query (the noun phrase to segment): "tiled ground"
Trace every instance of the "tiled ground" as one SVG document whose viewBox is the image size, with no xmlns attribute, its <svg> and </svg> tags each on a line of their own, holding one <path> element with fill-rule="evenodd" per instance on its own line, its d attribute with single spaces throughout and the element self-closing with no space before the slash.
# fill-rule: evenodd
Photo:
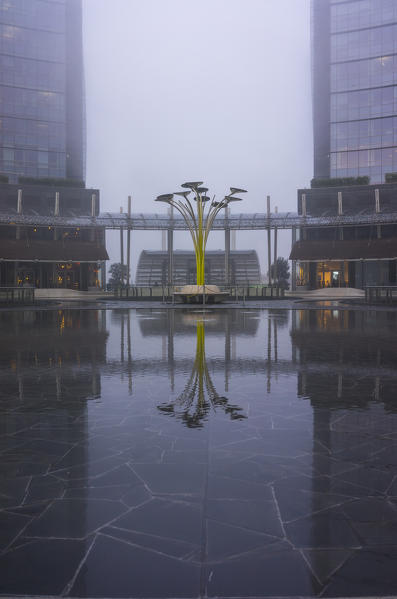
<svg viewBox="0 0 397 599">
<path fill-rule="evenodd" d="M 279 347 L 278 362 L 273 364 L 272 387 L 269 392 L 259 371 L 242 372 L 230 383 L 228 399 L 241 407 L 243 419 L 232 420 L 223 408 L 209 413 L 201 427 L 187 428 L 180 419 L 162 414 L 157 408 L 162 402 L 176 399 L 190 373 L 176 371 L 175 392 L 168 389 L 168 375 L 134 373 L 130 390 L 121 365 L 99 354 L 97 335 L 95 356 L 83 352 L 94 347 L 84 328 L 79 339 L 80 362 L 67 362 L 71 350 L 65 334 L 56 349 L 63 362 L 52 358 L 46 367 L 41 353 L 30 365 L 21 348 L 18 366 L 8 366 L 13 349 L 3 349 L 0 401 L 0 595 L 21 595 L 81 597 L 344 597 L 397 595 L 397 414 L 391 407 L 397 385 L 390 372 L 381 383 L 390 402 L 366 402 L 365 391 L 373 378 L 349 379 L 333 407 L 328 396 L 336 366 L 331 360 L 323 373 L 314 372 L 317 394 L 297 390 L 297 371 L 286 374 L 283 359 L 290 359 L 290 348 Z M 207 348 L 207 360 L 214 384 L 220 389 L 222 380 L 218 373 Z M 95 393 L 92 389 L 93 369 L 107 371 Z M 278 342 L 290 343 L 289 330 L 283 325 L 278 328 Z M 54 387 L 51 382 L 55 365 L 63 375 Z"/>
</svg>

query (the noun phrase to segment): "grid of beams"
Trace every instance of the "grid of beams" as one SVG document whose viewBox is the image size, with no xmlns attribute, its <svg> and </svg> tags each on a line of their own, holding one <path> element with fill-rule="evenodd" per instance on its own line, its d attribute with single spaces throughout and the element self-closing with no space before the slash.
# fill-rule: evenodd
<svg viewBox="0 0 397 599">
<path fill-rule="evenodd" d="M 215 218 L 213 230 L 265 230 L 269 228 L 288 229 L 296 227 L 366 226 L 379 224 L 397 224 L 397 212 L 371 213 L 362 213 L 354 215 L 304 216 L 294 212 L 286 212 L 284 213 L 273 213 L 269 216 L 265 213 L 244 213 Z M 150 230 L 188 230 L 185 221 L 179 217 L 170 218 L 167 214 L 148 214 L 138 213 L 129 215 L 121 213 L 101 213 L 96 217 L 83 216 L 75 217 L 56 216 L 52 215 L 44 216 L 40 215 L 0 213 L 0 225 L 74 227 L 88 228 L 101 227 L 108 229 Z"/>
</svg>

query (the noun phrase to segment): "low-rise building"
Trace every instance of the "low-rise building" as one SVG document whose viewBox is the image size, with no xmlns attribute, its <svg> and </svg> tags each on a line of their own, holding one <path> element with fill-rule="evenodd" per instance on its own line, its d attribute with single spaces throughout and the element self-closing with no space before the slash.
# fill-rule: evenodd
<svg viewBox="0 0 397 599">
<path fill-rule="evenodd" d="M 100 286 L 100 272 L 101 262 L 108 259 L 105 244 L 105 231 L 101 228 L 82 229 L 78 227 L 62 226 L 62 218 L 85 216 L 96 216 L 99 212 L 99 190 L 72 187 L 37 184 L 11 184 L 1 183 L 0 188 L 0 212 L 7 216 L 8 223 L 0 226 L 0 286 L 18 286 L 25 285 L 48 288 L 66 288 L 82 290 Z M 60 226 L 37 226 L 31 223 L 35 216 L 60 216 Z M 29 225 L 20 225 L 13 222 L 13 215 L 20 223 L 26 214 Z"/>
<path fill-rule="evenodd" d="M 382 224 L 382 214 L 397 213 L 397 182 L 378 185 L 349 185 L 338 187 L 322 187 L 298 190 L 298 213 L 303 216 L 321 217 L 325 225 L 313 228 L 301 228 L 299 240 L 292 247 L 290 259 L 298 262 L 297 286 L 313 289 L 324 287 L 352 287 L 361 288 L 367 285 L 393 285 L 397 283 L 397 224 Z M 328 217 L 334 223 L 337 215 L 352 218 L 349 226 L 330 226 L 327 222 Z M 355 225 L 355 217 L 369 215 L 371 224 Z"/>
<path fill-rule="evenodd" d="M 140 255 L 136 275 L 136 284 L 144 286 L 165 285 L 169 284 L 169 256 L 167 251 L 149 251 L 143 250 Z M 236 284 L 240 285 L 258 283 L 260 282 L 260 269 L 258 257 L 255 250 L 230 250 L 229 270 L 230 284 Z M 196 264 L 194 251 L 186 250 L 173 250 L 173 284 L 196 284 Z M 205 256 L 205 278 L 206 284 L 225 284 L 225 252 L 221 250 L 207 250 Z"/>
</svg>

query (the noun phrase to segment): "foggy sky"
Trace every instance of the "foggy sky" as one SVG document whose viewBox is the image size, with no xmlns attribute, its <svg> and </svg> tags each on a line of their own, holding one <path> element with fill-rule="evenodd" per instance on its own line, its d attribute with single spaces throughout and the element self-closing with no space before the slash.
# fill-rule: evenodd
<svg viewBox="0 0 397 599">
<path fill-rule="evenodd" d="M 312 143 L 310 65 L 310 21 L 309 0 L 84 0 L 84 25 L 87 113 L 87 186 L 101 189 L 101 211 L 118 211 L 122 204 L 126 210 L 128 194 L 133 195 L 133 212 L 150 212 L 166 210 L 152 201 L 158 194 L 176 191 L 185 180 L 203 180 L 210 189 L 210 194 L 222 197 L 231 185 L 248 189 L 243 202 L 233 206 L 232 211 L 258 212 L 264 210 L 266 195 L 270 194 L 272 206 L 277 205 L 280 211 L 296 210 L 296 189 L 309 185 L 312 174 Z M 265 232 L 237 232 L 237 249 L 257 249 L 262 270 L 266 271 Z M 161 232 L 133 232 L 133 280 L 140 249 L 161 249 Z M 111 262 L 120 260 L 118 234 L 107 233 L 107 243 Z M 176 233 L 174 243 L 175 249 L 193 247 L 186 233 Z M 223 233 L 212 233 L 207 246 L 211 249 L 224 248 Z M 287 257 L 290 247 L 290 232 L 281 236 L 280 254 Z"/>
</svg>

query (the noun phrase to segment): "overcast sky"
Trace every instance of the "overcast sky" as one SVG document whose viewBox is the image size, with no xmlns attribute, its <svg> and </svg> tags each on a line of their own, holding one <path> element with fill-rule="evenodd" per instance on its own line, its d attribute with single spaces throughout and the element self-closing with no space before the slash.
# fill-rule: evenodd
<svg viewBox="0 0 397 599">
<path fill-rule="evenodd" d="M 296 210 L 296 188 L 308 186 L 312 173 L 312 138 L 310 72 L 310 19 L 309 0 L 84 0 L 84 25 L 87 110 L 87 185 L 101 189 L 101 211 L 118 211 L 121 205 L 126 207 L 128 194 L 133 195 L 133 212 L 149 212 L 164 210 L 152 201 L 160 193 L 176 191 L 180 183 L 189 180 L 204 180 L 212 193 L 221 198 L 231 185 L 248 189 L 243 203 L 234 205 L 232 211 L 263 212 L 267 193 L 280 211 Z M 161 233 L 139 233 L 133 233 L 133 277 L 140 249 L 161 249 Z M 256 248 L 265 271 L 265 233 L 237 233 L 237 248 Z M 110 233 L 107 238 L 110 261 L 119 261 L 118 235 Z M 186 233 L 175 234 L 175 249 L 192 247 Z M 223 248 L 223 234 L 212 233 L 208 248 Z M 291 233 L 282 235 L 280 253 L 287 257 Z"/>
</svg>

